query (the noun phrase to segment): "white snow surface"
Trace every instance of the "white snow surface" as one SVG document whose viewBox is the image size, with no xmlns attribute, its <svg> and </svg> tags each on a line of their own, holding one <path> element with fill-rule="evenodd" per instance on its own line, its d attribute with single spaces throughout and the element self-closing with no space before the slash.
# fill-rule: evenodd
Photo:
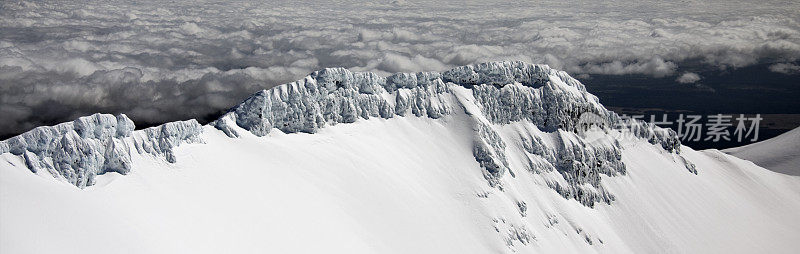
<svg viewBox="0 0 800 254">
<path fill-rule="evenodd" d="M 605 178 L 604 185 L 618 197 L 611 205 L 601 204 L 589 209 L 574 200 L 565 199 L 541 183 L 539 176 L 523 171 L 505 179 L 505 191 L 487 186 L 472 155 L 471 132 L 464 123 L 465 117 L 458 115 L 437 120 L 414 117 L 369 120 L 326 128 L 315 134 L 284 134 L 276 131 L 262 138 L 246 132 L 235 140 L 208 126 L 203 135 L 206 144 L 187 144 L 176 148 L 177 163 L 170 164 L 147 155 L 133 154 L 133 169 L 125 177 L 113 172 L 98 176 L 98 184 L 82 190 L 48 176 L 31 174 L 18 157 L 4 154 L 0 166 L 0 253 L 237 253 L 260 252 L 297 253 L 471 253 L 596 252 L 611 253 L 673 252 L 794 253 L 800 245 L 796 240 L 800 233 L 800 179 L 778 174 L 716 151 L 695 151 L 683 146 L 683 154 L 698 166 L 699 175 L 691 174 L 659 148 L 640 141 L 623 150 L 623 161 L 628 165 L 629 175 Z M 527 234 L 526 245 L 516 239 L 515 229 Z M 519 212 L 516 201 L 523 201 L 528 205 L 523 218 Z M 526 124 L 513 124 L 503 129 L 509 132 Z"/>
<path fill-rule="evenodd" d="M 562 72 L 522 63 L 491 63 L 462 67 L 443 73 L 396 74 L 388 78 L 331 68 L 300 81 L 257 93 L 211 125 L 202 126 L 191 120 L 131 132 L 125 116 L 96 115 L 53 127 L 43 127 L 0 143 L 0 253 L 513 253 L 649 253 L 653 252 L 704 253 L 795 253 L 800 244 L 800 178 L 776 173 L 716 150 L 696 151 L 676 143 L 674 132 L 631 123 L 632 136 L 617 135 L 620 130 L 607 130 L 580 136 L 571 131 L 580 112 L 594 112 L 610 122 L 619 121 L 616 115 L 606 110 L 578 82 Z"/>
<path fill-rule="evenodd" d="M 740 147 L 732 148 L 723 151 L 727 153 L 743 159 L 749 160 L 762 167 L 781 173 L 796 176 L 800 176 L 800 128 L 796 128 L 792 130 L 773 138 L 756 143 Z"/>
</svg>

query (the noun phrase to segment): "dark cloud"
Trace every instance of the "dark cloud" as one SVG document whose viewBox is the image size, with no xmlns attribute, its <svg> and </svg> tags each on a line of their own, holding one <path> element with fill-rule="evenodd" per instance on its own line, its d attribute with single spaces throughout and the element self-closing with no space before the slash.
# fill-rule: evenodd
<svg viewBox="0 0 800 254">
<path fill-rule="evenodd" d="M 298 79 L 316 69 L 334 66 L 381 73 L 442 70 L 455 66 L 495 60 L 520 60 L 546 64 L 585 77 L 595 74 L 627 75 L 640 74 L 656 77 L 678 77 L 679 63 L 691 59 L 719 69 L 737 68 L 760 63 L 792 63 L 800 59 L 800 4 L 793 1 L 683 1 L 679 3 L 647 1 L 622 1 L 609 3 L 590 1 L 576 3 L 560 1 L 529 2 L 397 1 L 374 2 L 344 1 L 335 2 L 173 1 L 153 3 L 149 1 L 12 1 L 3 1 L 0 7 L 0 118 L 0 135 L 20 132 L 41 124 L 49 124 L 96 112 L 124 113 L 141 122 L 159 122 L 207 116 L 231 106 L 255 91 Z M 777 64 L 770 68 L 774 72 L 796 73 L 796 64 Z"/>
<path fill-rule="evenodd" d="M 778 63 L 769 66 L 769 70 L 773 72 L 780 73 L 788 75 L 793 75 L 800 74 L 800 65 L 798 65 L 791 63 Z"/>
</svg>

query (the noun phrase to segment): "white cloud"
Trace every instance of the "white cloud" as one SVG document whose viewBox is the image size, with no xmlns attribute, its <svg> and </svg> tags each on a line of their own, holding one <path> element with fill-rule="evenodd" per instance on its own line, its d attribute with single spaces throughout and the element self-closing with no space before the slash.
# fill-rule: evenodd
<svg viewBox="0 0 800 254">
<path fill-rule="evenodd" d="M 696 83 L 697 82 L 701 80 L 701 78 L 698 74 L 690 72 L 686 72 L 684 73 L 676 79 L 676 81 L 682 84 Z"/>
<path fill-rule="evenodd" d="M 785 62 L 769 67 L 774 72 L 797 73 L 796 61 L 800 60 L 800 21 L 796 16 L 800 1 L 739 1 L 735 4 L 720 0 L 696 2 L 642 1 L 625 0 L 608 3 L 585 2 L 580 5 L 563 1 L 548 0 L 536 5 L 521 1 L 499 5 L 490 1 L 382 1 L 374 2 L 352 1 L 288 1 L 267 3 L 240 0 L 228 1 L 79 1 L 72 0 L 32 2 L 11 0 L 0 3 L 0 85 L 0 107 L 11 115 L 0 129 L 0 134 L 22 131 L 33 124 L 68 120 L 75 114 L 87 114 L 96 111 L 130 113 L 134 119 L 151 122 L 197 117 L 231 106 L 254 91 L 298 79 L 309 72 L 324 67 L 343 67 L 386 74 L 397 71 L 443 70 L 455 66 L 495 60 L 520 60 L 548 64 L 577 76 L 593 74 L 624 75 L 634 74 L 661 77 L 674 76 L 683 61 L 697 60 L 713 68 L 728 69 L 769 62 Z M 57 105 L 57 111 L 46 105 Z"/>
<path fill-rule="evenodd" d="M 656 57 L 644 62 L 624 63 L 616 60 L 609 63 L 593 64 L 588 64 L 583 67 L 583 72 L 593 74 L 621 75 L 630 74 L 644 74 L 651 75 L 655 77 L 662 77 L 672 75 L 676 68 L 676 64 L 672 62 L 666 61 L 658 57 Z"/>
<path fill-rule="evenodd" d="M 81 58 L 73 58 L 64 61 L 54 62 L 48 69 L 54 70 L 61 73 L 71 73 L 83 76 L 91 75 L 102 67 L 94 63 Z"/>
<path fill-rule="evenodd" d="M 197 24 L 189 22 L 186 22 L 180 26 L 181 31 L 188 35 L 194 35 L 202 32 L 203 31 Z"/>
<path fill-rule="evenodd" d="M 417 55 L 410 58 L 399 54 L 387 53 L 383 58 L 378 68 L 382 70 L 385 70 L 391 73 L 398 72 L 408 72 L 431 71 L 442 71 L 446 70 L 446 66 L 438 60 Z"/>
</svg>

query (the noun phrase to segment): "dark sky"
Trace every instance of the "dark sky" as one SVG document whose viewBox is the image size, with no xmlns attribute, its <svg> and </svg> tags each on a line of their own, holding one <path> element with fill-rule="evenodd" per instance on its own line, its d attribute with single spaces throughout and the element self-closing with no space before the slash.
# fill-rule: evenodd
<svg viewBox="0 0 800 254">
<path fill-rule="evenodd" d="M 619 114 L 636 115 L 643 115 L 645 120 L 649 120 L 651 115 L 660 120 L 666 113 L 668 120 L 673 121 L 680 115 L 701 115 L 705 124 L 709 115 L 723 114 L 737 117 L 741 114 L 751 117 L 759 113 L 763 119 L 759 131 L 760 137 L 756 140 L 764 140 L 800 126 L 800 75 L 790 75 L 768 71 L 769 64 L 756 64 L 732 70 L 698 69 L 691 70 L 704 77 L 702 81 L 690 84 L 682 84 L 668 78 L 655 78 L 642 75 L 595 75 L 582 81 L 587 86 L 587 90 L 600 98 L 602 104 Z M 697 149 L 712 148 L 722 149 L 752 143 L 748 138 L 740 142 L 728 142 L 684 141 L 685 144 Z M 693 66 L 697 68 L 703 66 L 686 63 L 681 66 Z M 673 123 L 670 127 L 677 130 L 677 123 Z M 730 127 L 732 134 L 735 127 Z M 732 119 L 733 125 L 738 123 Z"/>
</svg>

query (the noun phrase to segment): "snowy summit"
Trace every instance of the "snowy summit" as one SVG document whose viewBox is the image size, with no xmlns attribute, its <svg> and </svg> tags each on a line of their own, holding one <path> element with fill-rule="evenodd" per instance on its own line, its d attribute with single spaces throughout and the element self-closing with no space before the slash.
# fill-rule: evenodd
<svg viewBox="0 0 800 254">
<path fill-rule="evenodd" d="M 675 132 L 642 122 L 626 120 L 605 108 L 580 82 L 562 71 L 522 62 L 492 62 L 454 68 L 444 72 L 395 73 L 387 77 L 335 67 L 317 71 L 297 81 L 257 92 L 208 125 L 189 120 L 138 130 L 126 115 L 96 114 L 54 126 L 42 126 L 0 143 L 0 252 L 115 252 L 122 249 L 140 253 L 209 252 L 477 253 L 516 252 L 747 252 L 791 253 L 799 248 L 800 220 L 795 219 L 800 209 L 800 178 L 775 173 L 718 151 L 695 151 L 681 144 Z M 585 132 L 586 118 L 599 125 Z"/>
</svg>

